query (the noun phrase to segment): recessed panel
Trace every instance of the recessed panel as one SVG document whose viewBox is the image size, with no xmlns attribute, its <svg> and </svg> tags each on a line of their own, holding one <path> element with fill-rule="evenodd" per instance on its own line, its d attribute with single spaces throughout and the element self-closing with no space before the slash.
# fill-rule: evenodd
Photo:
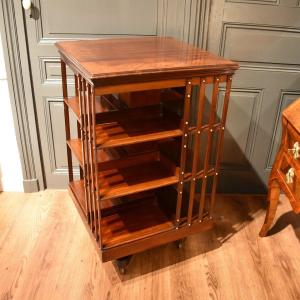
<svg viewBox="0 0 300 300">
<path fill-rule="evenodd" d="M 224 135 L 224 143 L 222 159 L 222 167 L 231 168 L 235 166 L 239 168 L 242 167 L 247 167 L 252 151 L 255 131 L 257 124 L 257 118 L 259 105 L 260 95 L 259 91 L 243 90 L 232 90 L 229 105 L 225 132 Z M 224 92 L 223 90 L 219 98 L 223 98 Z"/>
<path fill-rule="evenodd" d="M 267 4 L 276 5 L 274 4 L 278 5 L 279 4 L 279 0 L 228 0 L 225 2 L 232 2 L 243 3 L 258 4 L 267 5 L 265 4 L 269 5 Z"/>
<path fill-rule="evenodd" d="M 43 37 L 60 37 L 74 35 L 140 35 L 156 35 L 157 25 L 157 1 L 135 0 L 91 0 L 87 1 L 73 0 L 52 0 L 50 1 L 42 0 L 40 9 L 42 18 Z"/>
<path fill-rule="evenodd" d="M 46 127 L 48 144 L 50 159 L 51 168 L 52 172 L 57 173 L 67 173 L 67 166 L 66 143 L 65 129 L 64 118 L 64 108 L 62 99 L 52 98 L 47 98 L 46 101 L 45 113 L 46 121 Z M 76 120 L 74 116 L 70 113 L 71 133 L 71 137 L 76 137 Z M 76 166 L 76 160 L 73 156 L 73 160 Z"/>
<path fill-rule="evenodd" d="M 234 60 L 246 62 L 260 63 L 283 64 L 300 65 L 300 54 L 299 50 L 300 44 L 300 30 L 277 28 L 252 26 L 225 24 L 224 26 L 223 39 L 223 45 L 222 54 L 226 57 Z"/>
<path fill-rule="evenodd" d="M 41 77 L 41 81 L 42 83 L 51 84 L 49 83 L 57 84 L 61 84 L 61 70 L 60 59 L 56 58 L 40 57 L 39 59 L 40 61 Z M 68 83 L 74 83 L 74 74 L 71 70 L 71 69 L 67 67 L 66 70 Z"/>
</svg>

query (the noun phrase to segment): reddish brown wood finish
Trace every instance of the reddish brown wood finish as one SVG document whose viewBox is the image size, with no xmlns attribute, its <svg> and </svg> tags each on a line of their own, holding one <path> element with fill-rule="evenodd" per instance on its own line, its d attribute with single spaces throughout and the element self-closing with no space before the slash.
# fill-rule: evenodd
<svg viewBox="0 0 300 300">
<path fill-rule="evenodd" d="M 72 160 L 68 163 L 70 178 L 69 191 L 88 227 L 99 246 L 104 261 L 123 257 L 170 241 L 174 241 L 212 227 L 211 215 L 217 182 L 216 177 L 219 167 L 222 144 L 232 76 L 238 65 L 232 62 L 216 56 L 171 38 L 146 37 L 138 38 L 62 42 L 56 43 L 62 59 L 62 76 L 68 151 L 73 152 L 82 168 L 82 180 L 73 181 Z M 74 98 L 67 98 L 66 63 L 75 73 L 77 91 Z M 220 82 L 227 82 L 221 122 L 216 119 L 216 111 Z M 205 124 L 203 120 L 206 87 L 213 83 L 213 92 L 209 120 Z M 200 88 L 196 125 L 191 124 L 190 114 L 193 91 L 196 86 Z M 69 109 L 74 112 L 78 122 L 78 139 L 70 138 Z M 209 165 L 212 148 L 212 131 L 219 134 L 215 166 Z M 214 176 L 210 207 L 206 189 L 206 180 L 208 176 Z M 199 157 L 200 147 L 205 147 L 204 167 L 199 169 Z M 198 179 L 202 181 L 200 201 L 196 200 L 195 191 Z M 206 145 L 200 145 L 200 137 L 203 133 L 208 136 Z M 190 139 L 193 135 L 195 141 L 193 149 L 189 149 Z M 171 109 L 172 105 L 180 107 L 181 114 Z M 188 192 L 183 188 L 184 184 L 191 182 Z M 166 153 L 165 148 L 172 147 Z M 191 170 L 186 170 L 191 163 Z"/>
<path fill-rule="evenodd" d="M 172 38 L 145 37 L 146 38 L 99 39 L 101 40 L 68 41 L 55 43 L 60 52 L 70 63 L 71 67 L 77 68 L 84 77 L 98 83 L 105 82 L 112 84 L 119 79 L 123 81 L 140 79 L 139 80 L 147 81 L 155 76 L 160 75 L 161 78 L 170 79 L 175 77 L 180 78 L 195 77 L 199 74 L 210 74 L 215 71 L 218 73 L 223 73 L 232 72 L 238 68 L 237 64 Z M 166 72 L 169 75 L 165 76 Z"/>
<path fill-rule="evenodd" d="M 122 93 L 121 92 L 120 97 L 130 108 L 147 106 L 152 105 L 159 104 L 161 100 L 161 90 L 157 89 L 159 90 L 154 90 L 138 92 L 126 93 Z"/>
<path fill-rule="evenodd" d="M 83 161 L 82 142 L 81 138 L 79 139 L 75 139 L 67 140 L 67 144 L 71 149 L 72 153 L 74 154 L 80 165 L 82 167 L 84 166 Z M 97 161 L 101 162 L 101 163 L 113 160 L 115 157 L 116 153 L 111 153 L 110 151 L 106 150 L 98 150 L 97 152 L 96 150 L 97 160 Z"/>
<path fill-rule="evenodd" d="M 284 192 L 288 198 L 295 213 L 300 213 L 300 199 L 299 194 L 300 182 L 298 181 L 300 168 L 300 163 L 299 158 L 294 157 L 293 146 L 296 142 L 300 142 L 300 98 L 283 111 L 282 116 L 282 135 L 281 144 L 272 168 L 269 179 L 267 201 L 268 199 L 268 206 L 264 223 L 259 234 L 262 237 L 266 236 L 271 226 L 275 216 L 279 199 L 280 191 Z M 287 182 L 287 175 L 285 172 L 292 168 L 294 172 L 291 184 Z"/>
<path fill-rule="evenodd" d="M 205 100 L 205 95 L 206 81 L 204 78 L 200 84 L 200 89 L 198 103 L 198 110 L 196 126 L 196 131 L 194 132 L 195 138 L 195 146 L 193 155 L 192 170 L 192 175 L 191 173 L 192 179 L 190 189 L 189 207 L 188 210 L 188 224 L 191 224 L 192 220 L 193 204 L 194 206 L 195 189 L 197 176 L 197 169 L 199 157 L 200 145 L 200 138 L 202 126 L 202 121 L 203 117 Z"/>
<path fill-rule="evenodd" d="M 62 79 L 63 95 L 64 99 L 68 98 L 67 85 L 66 66 L 65 62 L 61 60 L 61 73 Z M 66 140 L 69 140 L 70 138 L 70 130 L 69 111 L 68 107 L 65 102 L 64 105 L 64 110 L 65 122 L 65 126 Z M 67 145 L 67 154 L 68 170 L 69 180 L 70 182 L 73 181 L 72 162 L 72 156 L 70 148 Z"/>
<path fill-rule="evenodd" d="M 96 145 L 100 148 L 106 148 L 129 145 L 138 143 L 154 141 L 169 138 L 180 136 L 182 135 L 182 131 L 179 127 L 180 120 L 172 119 L 168 118 L 156 117 L 149 119 L 145 113 L 144 118 L 136 119 L 130 119 L 130 117 L 125 120 L 121 120 L 104 124 L 100 124 L 96 126 Z M 126 111 L 124 114 L 126 115 Z"/>
<path fill-rule="evenodd" d="M 100 97 L 100 96 L 96 98 L 96 113 L 99 117 L 99 114 L 113 110 L 116 107 L 109 101 L 111 100 L 106 97 Z M 76 117 L 79 123 L 81 122 L 80 108 L 78 94 L 77 96 L 65 99 L 65 102 L 70 109 L 72 110 Z"/>
<path fill-rule="evenodd" d="M 99 160 L 96 147 L 96 116 L 97 112 L 96 107 L 96 99 L 93 86 L 90 86 L 88 91 L 90 92 L 91 109 L 92 119 L 92 124 L 91 128 L 92 132 L 92 136 L 91 145 L 93 153 L 92 154 L 93 161 L 92 161 L 94 173 L 93 176 L 95 185 L 94 189 L 95 193 L 94 195 L 95 207 L 95 221 L 96 235 L 96 239 L 98 242 L 101 249 L 102 247 L 102 241 L 100 237 L 101 233 L 100 228 L 101 217 L 101 213 L 100 206 L 98 198 L 99 192 L 98 171 L 98 162 Z"/>
<path fill-rule="evenodd" d="M 178 196 L 177 197 L 176 220 L 177 226 L 176 224 L 176 228 L 178 228 L 180 223 L 182 203 L 183 188 L 185 169 L 186 159 L 186 155 L 188 144 L 188 140 L 189 120 L 190 110 L 192 95 L 191 96 L 192 89 L 192 85 L 191 78 L 189 78 L 186 83 L 186 89 L 184 102 L 183 125 L 183 135 L 181 141 L 181 147 L 180 170 L 179 181 L 177 189 Z"/>
<path fill-rule="evenodd" d="M 95 189 L 96 185 L 95 179 L 96 177 L 94 160 L 98 158 L 94 156 L 94 137 L 93 126 L 95 117 L 92 113 L 92 104 L 91 89 L 90 85 L 86 82 L 86 97 L 87 115 L 88 129 L 87 133 L 88 141 L 88 154 L 89 160 L 90 182 L 90 192 L 91 202 L 92 214 L 94 226 L 93 225 L 96 238 L 98 234 L 98 228 L 97 207 L 96 205 L 97 201 L 97 197 Z"/>
<path fill-rule="evenodd" d="M 80 77 L 80 87 L 81 87 L 80 91 L 81 97 L 80 95 L 81 114 L 82 118 L 81 119 L 81 125 L 83 129 L 82 132 L 82 143 L 83 147 L 82 147 L 84 170 L 84 178 L 85 182 L 86 198 L 87 208 L 89 219 L 89 223 L 92 222 L 92 209 L 91 202 L 90 169 L 90 165 L 88 151 L 88 128 L 87 107 L 87 103 L 85 90 L 86 88 L 85 83 L 85 79 L 82 77 Z"/>
</svg>

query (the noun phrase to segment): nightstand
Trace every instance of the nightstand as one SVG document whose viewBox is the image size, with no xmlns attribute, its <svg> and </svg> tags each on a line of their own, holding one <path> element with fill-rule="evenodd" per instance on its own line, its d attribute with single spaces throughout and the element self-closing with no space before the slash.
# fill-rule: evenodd
<svg viewBox="0 0 300 300">
<path fill-rule="evenodd" d="M 300 184 L 299 180 L 300 176 L 300 98 L 283 111 L 282 116 L 282 137 L 281 144 L 271 171 L 268 187 L 268 206 L 265 221 L 259 235 L 263 237 L 266 235 L 274 219 L 278 203 L 280 192 L 283 191 L 289 200 L 294 212 L 299 213 L 300 211 Z"/>
</svg>

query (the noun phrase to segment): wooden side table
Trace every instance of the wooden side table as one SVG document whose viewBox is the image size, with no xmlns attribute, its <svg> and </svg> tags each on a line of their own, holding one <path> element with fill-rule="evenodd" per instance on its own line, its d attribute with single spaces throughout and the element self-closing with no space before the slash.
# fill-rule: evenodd
<svg viewBox="0 0 300 300">
<path fill-rule="evenodd" d="M 299 180 L 300 176 L 300 98 L 283 111 L 282 118 L 282 138 L 280 148 L 278 152 L 269 178 L 268 205 L 267 211 L 264 223 L 259 234 L 262 237 L 266 235 L 274 219 L 278 203 L 280 192 L 283 191 L 288 198 L 294 212 L 299 213 L 300 211 L 300 184 Z"/>
</svg>

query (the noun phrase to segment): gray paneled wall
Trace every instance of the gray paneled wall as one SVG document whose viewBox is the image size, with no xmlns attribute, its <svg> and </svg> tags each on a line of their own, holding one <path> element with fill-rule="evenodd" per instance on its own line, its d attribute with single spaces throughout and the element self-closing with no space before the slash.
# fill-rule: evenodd
<svg viewBox="0 0 300 300">
<path fill-rule="evenodd" d="M 262 192 L 276 153 L 281 132 L 280 113 L 285 107 L 300 95 L 299 50 L 300 9 L 298 0 L 153 0 L 91 0 L 87 2 L 76 0 L 57 1 L 34 0 L 35 18 L 30 18 L 29 13 L 25 12 L 24 20 L 29 52 L 29 63 L 33 85 L 33 106 L 28 105 L 23 110 L 16 100 L 18 118 L 31 122 L 35 109 L 37 128 L 42 156 L 45 183 L 50 188 L 62 188 L 66 186 L 67 172 L 64 140 L 63 107 L 60 82 L 60 67 L 58 55 L 53 43 L 58 40 L 84 38 L 103 38 L 123 36 L 162 35 L 171 35 L 239 62 L 241 67 L 234 79 L 225 140 L 220 190 L 230 192 Z M 23 16 L 20 1 L 9 2 L 2 0 L 3 11 L 10 29 L 16 27 L 20 40 L 25 37 L 22 34 L 22 23 L 14 19 L 12 15 Z M 31 145 L 37 145 L 37 138 L 28 143 L 23 144 L 24 151 L 31 151 Z M 70 80 L 69 93 L 73 95 L 74 83 L 71 71 L 67 75 Z M 24 166 L 33 163 L 24 156 Z M 34 157 L 38 157 L 37 147 L 34 147 Z M 21 57 L 24 75 L 25 58 Z M 39 169 L 39 161 L 35 161 L 35 169 Z M 220 99 L 225 92 L 220 88 Z M 26 92 L 31 91 L 30 87 L 25 85 Z M 42 176 L 37 175 L 39 182 L 43 181 Z M 29 131 L 33 132 L 32 124 Z"/>
<path fill-rule="evenodd" d="M 280 115 L 283 109 L 300 95 L 300 73 L 299 64 L 300 60 L 299 47 L 299 36 L 300 14 L 299 1 L 277 1 L 268 0 L 264 1 L 236 0 L 214 0 L 212 4 L 210 14 L 208 50 L 239 62 L 241 66 L 234 79 L 228 119 L 223 160 L 223 172 L 225 176 L 221 177 L 220 189 L 229 192 L 262 192 L 267 181 L 270 170 L 279 145 L 281 130 L 281 119 Z"/>
</svg>

